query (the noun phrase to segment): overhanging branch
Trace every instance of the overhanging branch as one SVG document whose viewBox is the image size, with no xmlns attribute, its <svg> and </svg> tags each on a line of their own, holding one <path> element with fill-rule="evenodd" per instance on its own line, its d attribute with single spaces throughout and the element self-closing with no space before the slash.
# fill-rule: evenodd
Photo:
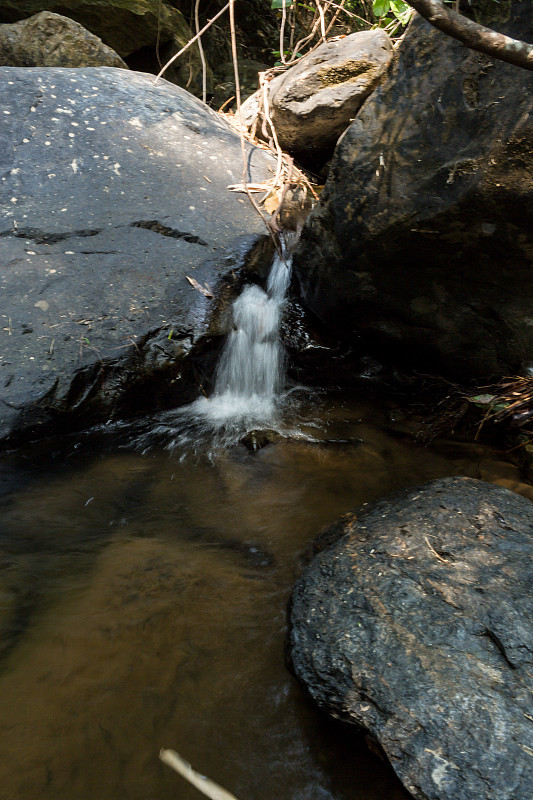
<svg viewBox="0 0 533 800">
<path fill-rule="evenodd" d="M 529 70 L 533 70 L 533 45 L 520 40 L 516 40 L 481 25 L 447 7 L 439 0 L 405 0 L 412 7 L 433 26 L 450 36 L 460 41 L 468 47 L 498 59 Z"/>
</svg>

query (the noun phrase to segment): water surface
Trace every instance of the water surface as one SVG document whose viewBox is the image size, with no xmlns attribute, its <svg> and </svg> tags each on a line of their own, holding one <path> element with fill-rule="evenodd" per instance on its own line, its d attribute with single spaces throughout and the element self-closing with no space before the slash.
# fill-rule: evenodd
<svg viewBox="0 0 533 800">
<path fill-rule="evenodd" d="M 201 796 L 157 760 L 160 747 L 176 749 L 197 768 L 245 800 L 403 800 L 406 796 L 390 770 L 347 728 L 328 721 L 309 703 L 283 663 L 287 600 L 304 552 L 320 529 L 348 510 L 396 489 L 446 475 L 463 474 L 495 481 L 533 497 L 532 489 L 500 453 L 475 445 L 441 441 L 429 449 L 415 445 L 394 411 L 356 398 L 314 396 L 300 407 L 298 425 L 286 422 L 299 436 L 277 441 L 254 454 L 240 444 L 207 456 L 193 455 L 191 446 L 166 450 L 162 434 L 148 450 L 150 436 L 120 432 L 91 439 L 74 438 L 0 459 L 0 646 L 0 781 L 2 797 L 31 800 L 192 800 Z M 128 445 L 128 439 L 143 442 L 142 453 Z M 169 417 L 162 428 L 171 436 Z"/>
</svg>

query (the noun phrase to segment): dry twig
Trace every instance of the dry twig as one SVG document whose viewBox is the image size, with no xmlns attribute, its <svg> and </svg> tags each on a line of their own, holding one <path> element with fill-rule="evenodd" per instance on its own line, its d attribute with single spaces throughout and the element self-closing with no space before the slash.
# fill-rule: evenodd
<svg viewBox="0 0 533 800">
<path fill-rule="evenodd" d="M 202 66 L 202 99 L 205 104 L 207 101 L 207 66 L 204 52 L 201 37 L 199 34 L 200 30 L 199 17 L 199 8 L 200 0 L 196 0 L 194 13 L 195 19 L 195 29 L 196 35 L 199 35 L 198 41 L 198 45 Z"/>
<path fill-rule="evenodd" d="M 177 752 L 167 749 L 161 749 L 159 755 L 160 760 L 179 774 L 206 796 L 213 800 L 238 800 L 235 796 L 225 789 L 200 773 L 194 770 L 190 764 L 181 756 Z"/>
<path fill-rule="evenodd" d="M 215 21 L 227 11 L 230 6 L 229 2 L 191 39 L 190 39 L 188 43 L 166 63 L 155 78 L 154 83 L 155 84 L 168 68 L 170 66 L 204 34 Z"/>
<path fill-rule="evenodd" d="M 449 563 L 446 559 L 439 555 L 439 554 L 431 544 L 427 537 L 428 536 L 424 537 L 427 544 L 429 548 L 433 553 L 438 560 L 444 563 Z"/>
</svg>

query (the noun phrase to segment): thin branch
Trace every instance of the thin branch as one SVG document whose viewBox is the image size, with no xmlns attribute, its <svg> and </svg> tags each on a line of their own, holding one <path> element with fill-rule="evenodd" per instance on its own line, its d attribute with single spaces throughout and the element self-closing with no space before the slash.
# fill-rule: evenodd
<svg viewBox="0 0 533 800">
<path fill-rule="evenodd" d="M 341 0 L 340 4 L 334 6 L 338 9 L 334 14 L 326 30 L 326 36 L 332 28 L 341 12 L 347 10 L 343 7 L 346 0 Z M 327 10 L 329 10 L 329 7 L 334 4 L 328 2 L 327 6 Z"/>
<path fill-rule="evenodd" d="M 162 68 L 162 64 L 160 56 L 160 47 L 161 27 L 162 5 L 162 0 L 159 0 L 158 8 L 157 31 L 155 50 L 156 50 L 156 57 L 158 65 Z"/>
<path fill-rule="evenodd" d="M 200 773 L 194 770 L 190 764 L 181 756 L 177 752 L 167 749 L 161 749 L 159 755 L 160 760 L 179 774 L 184 778 L 192 785 L 211 800 L 238 800 L 235 796 L 225 789 Z"/>
<path fill-rule="evenodd" d="M 533 70 L 533 44 L 511 38 L 479 24 L 444 6 L 440 0 L 407 0 L 405 1 L 432 25 L 453 38 L 457 39 L 470 48 L 495 58 L 529 70 Z"/>
<path fill-rule="evenodd" d="M 316 4 L 320 19 L 320 24 L 322 41 L 325 42 L 326 40 L 325 21 L 324 14 L 324 10 L 321 5 L 320 0 L 315 0 L 315 4 Z"/>
<path fill-rule="evenodd" d="M 234 6 L 235 0 L 229 0 L 229 16 L 230 22 L 231 48 L 234 74 L 237 111 L 240 129 L 243 125 L 241 107 L 240 76 L 239 77 L 238 58 L 236 40 L 236 33 L 234 11 Z M 244 138 L 241 136 L 241 142 L 243 146 L 243 155 L 245 162 L 244 167 L 246 171 L 246 164 L 244 142 Z"/>
<path fill-rule="evenodd" d="M 320 17 L 316 11 L 312 23 L 311 32 L 307 36 L 303 38 L 298 41 L 294 48 L 295 53 L 300 51 L 301 47 L 303 46 L 313 39 L 316 33 L 316 31 L 320 23 Z"/>
<path fill-rule="evenodd" d="M 332 2 L 329 4 L 333 8 L 341 10 L 351 18 L 354 18 L 370 27 L 373 27 L 374 23 L 364 18 L 345 8 L 344 9 L 344 4 L 347 0 L 341 0 L 340 5 Z"/>
<path fill-rule="evenodd" d="M 228 2 L 188 43 L 168 61 L 155 78 L 154 83 L 155 84 L 172 63 L 173 63 L 195 42 L 201 37 L 206 30 L 224 13 L 230 8 L 230 2 Z"/>
<path fill-rule="evenodd" d="M 308 36 L 303 39 L 299 40 L 293 49 L 293 53 L 290 60 L 285 63 L 285 66 L 291 66 L 298 61 L 296 55 L 303 45 L 307 44 L 314 37 L 321 22 L 320 16 L 316 11 L 313 20 L 314 20 L 311 32 Z M 338 10 L 335 13 L 329 23 L 325 31 L 325 38 L 327 35 L 335 23 L 340 13 L 343 9 L 343 5 L 346 0 L 341 0 L 340 5 L 336 6 Z M 319 40 L 307 51 L 306 55 L 308 55 L 320 46 L 323 42 Z M 324 13 L 328 11 L 332 3 L 328 2 L 325 6 Z M 275 71 L 275 68 L 269 72 Z"/>
<path fill-rule="evenodd" d="M 443 558 L 433 547 L 429 541 L 428 536 L 424 536 L 425 540 L 430 550 L 431 550 L 438 560 L 444 563 L 448 563 L 448 560 Z"/>
<path fill-rule="evenodd" d="M 285 63 L 284 46 L 284 34 L 287 15 L 286 6 L 286 0 L 282 0 L 282 18 L 280 28 L 279 47 L 280 45 L 280 59 L 283 64 Z"/>
<path fill-rule="evenodd" d="M 294 4 L 290 7 L 289 16 L 290 33 L 289 44 L 289 51 L 293 49 L 295 35 L 296 17 L 296 13 Z"/>
<path fill-rule="evenodd" d="M 247 175 L 248 169 L 247 165 L 246 150 L 241 105 L 240 79 L 239 74 L 234 11 L 234 6 L 235 0 L 229 0 L 229 12 L 231 43 L 232 58 L 233 62 L 236 96 L 237 114 L 241 144 L 241 148 L 243 163 L 243 173 L 242 180 L 245 191 L 252 205 L 263 221 L 277 246 L 275 239 L 262 212 L 248 188 L 247 181 Z"/>
<path fill-rule="evenodd" d="M 207 66 L 204 52 L 201 37 L 199 34 L 200 29 L 199 20 L 199 8 L 200 0 L 196 0 L 194 13 L 195 17 L 195 32 L 198 37 L 198 45 L 202 66 L 202 99 L 205 104 L 207 101 Z"/>
<path fill-rule="evenodd" d="M 289 164 L 289 169 L 287 177 L 280 194 L 278 204 L 271 216 L 270 225 L 277 233 L 281 230 L 278 223 L 278 218 L 286 196 L 291 181 L 293 164 L 293 159 L 290 157 Z M 266 198 L 266 197 L 262 201 L 263 203 Z"/>
<path fill-rule="evenodd" d="M 266 73 L 259 73 L 259 84 L 262 92 L 263 110 L 264 118 L 270 129 L 272 138 L 277 156 L 277 167 L 274 182 L 274 186 L 277 186 L 279 182 L 282 170 L 284 156 L 279 143 L 276 130 L 270 114 L 269 100 L 268 95 L 268 82 L 266 79 Z M 269 191 L 263 201 L 264 202 L 270 193 Z"/>
</svg>

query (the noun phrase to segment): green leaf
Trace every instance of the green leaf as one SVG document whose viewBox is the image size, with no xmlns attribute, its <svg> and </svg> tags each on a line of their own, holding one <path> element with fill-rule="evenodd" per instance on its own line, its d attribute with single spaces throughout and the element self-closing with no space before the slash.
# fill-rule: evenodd
<svg viewBox="0 0 533 800">
<path fill-rule="evenodd" d="M 285 4 L 282 0 L 272 0 L 271 5 L 271 9 L 276 10 L 282 10 L 283 8 L 284 3 L 287 10 L 292 6 L 294 0 L 285 0 Z"/>
<path fill-rule="evenodd" d="M 497 396 L 489 394 L 481 394 L 476 396 L 465 398 L 479 408 L 483 408 L 493 413 L 504 411 L 510 406 L 510 402 L 495 402 Z"/>
<path fill-rule="evenodd" d="M 410 18 L 412 13 L 412 9 L 407 3 L 402 0 L 390 0 L 390 5 L 395 17 L 404 25 L 408 22 Z"/>
<path fill-rule="evenodd" d="M 482 394 L 471 397 L 469 397 L 468 400 L 477 404 L 490 405 L 495 399 L 496 395 L 486 394 Z"/>
<path fill-rule="evenodd" d="M 390 0 L 374 0 L 372 8 L 373 12 L 376 17 L 382 17 L 389 13 L 390 7 Z"/>
</svg>

